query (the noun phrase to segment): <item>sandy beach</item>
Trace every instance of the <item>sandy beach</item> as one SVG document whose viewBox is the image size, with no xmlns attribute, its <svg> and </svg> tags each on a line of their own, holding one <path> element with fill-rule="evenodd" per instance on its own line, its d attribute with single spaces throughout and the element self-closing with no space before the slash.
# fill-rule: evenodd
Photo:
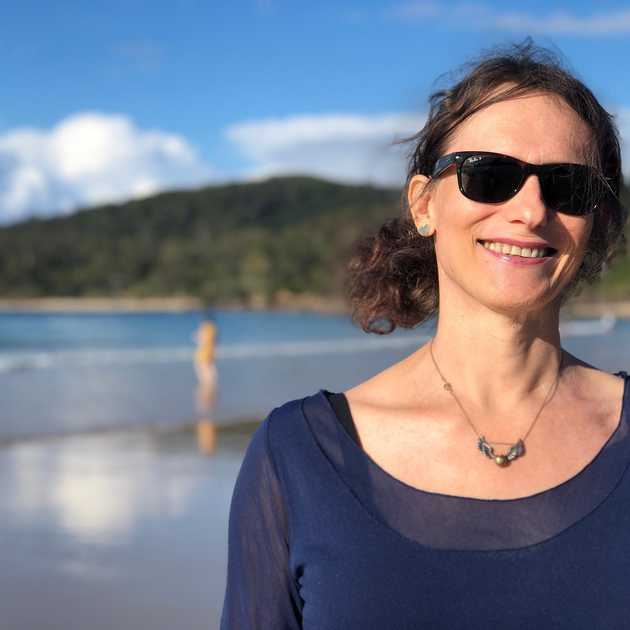
<svg viewBox="0 0 630 630">
<path fill-rule="evenodd" d="M 78 312 L 137 312 L 168 311 L 178 312 L 201 309 L 203 306 L 199 300 L 191 297 L 177 297 L 133 298 L 89 297 L 53 297 L 31 298 L 0 298 L 0 311 L 10 312 L 23 311 Z"/>
<path fill-rule="evenodd" d="M 0 298 L 0 312 L 14 312 L 27 311 L 84 313 L 89 312 L 181 312 L 203 310 L 204 306 L 201 300 L 192 296 L 175 296 L 173 297 L 150 297 L 144 298 L 122 297 L 53 297 L 31 298 Z M 349 310 L 341 298 L 325 298 L 309 294 L 299 295 L 284 291 L 279 291 L 273 304 L 259 298 L 254 298 L 248 302 L 223 302 L 211 307 L 226 310 L 289 310 L 309 311 L 319 313 L 345 313 Z"/>
<path fill-rule="evenodd" d="M 176 296 L 172 297 L 152 297 L 142 298 L 120 297 L 86 297 L 0 298 L 0 312 L 65 312 L 74 313 L 97 312 L 182 312 L 204 310 L 204 304 L 197 298 L 190 296 Z M 211 307 L 227 310 L 270 310 L 300 311 L 327 314 L 350 314 L 350 309 L 342 297 L 325 297 L 307 294 L 298 294 L 279 290 L 272 305 L 261 299 L 252 299 L 249 303 L 227 302 Z M 630 299 L 620 300 L 597 300 L 577 299 L 568 303 L 564 308 L 564 314 L 573 317 L 598 317 L 604 314 L 612 314 L 619 318 L 630 318 Z"/>
</svg>

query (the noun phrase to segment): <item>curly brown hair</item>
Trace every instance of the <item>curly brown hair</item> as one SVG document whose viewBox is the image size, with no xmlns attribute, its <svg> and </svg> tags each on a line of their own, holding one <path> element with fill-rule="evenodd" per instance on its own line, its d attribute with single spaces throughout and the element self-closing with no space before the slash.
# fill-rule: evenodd
<svg viewBox="0 0 630 630">
<path fill-rule="evenodd" d="M 619 134 L 612 116 L 603 108 L 590 90 L 560 63 L 556 55 L 547 49 L 535 45 L 528 36 L 523 43 L 495 49 L 462 66 L 463 76 L 452 88 L 435 91 L 429 98 L 430 107 L 425 126 L 416 134 L 397 143 L 412 143 L 413 147 L 408 156 L 407 178 L 401 197 L 401 215 L 387 220 L 375 234 L 368 234 L 354 244 L 348 265 L 344 288 L 352 310 L 352 320 L 366 332 L 389 334 L 397 327 L 413 328 L 437 314 L 439 306 L 438 272 L 433 238 L 420 237 L 408 206 L 408 189 L 411 178 L 418 173 L 430 176 L 433 165 L 442 154 L 456 127 L 474 113 L 491 104 L 528 93 L 543 91 L 561 97 L 591 128 L 591 140 L 584 149 L 584 160 L 607 178 L 614 193 L 597 208 L 590 237 L 581 266 L 559 296 L 560 306 L 579 292 L 584 283 L 593 284 L 614 257 L 626 250 L 624 230 L 629 211 L 618 201 L 622 178 Z"/>
</svg>

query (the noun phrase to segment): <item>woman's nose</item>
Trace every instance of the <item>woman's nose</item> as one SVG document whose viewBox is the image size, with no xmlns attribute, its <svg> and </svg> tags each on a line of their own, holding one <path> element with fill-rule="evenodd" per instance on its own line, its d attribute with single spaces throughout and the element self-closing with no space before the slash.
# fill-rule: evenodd
<svg viewBox="0 0 630 630">
<path fill-rule="evenodd" d="M 539 180 L 537 175 L 530 174 L 526 179 L 521 188 L 515 196 L 503 205 L 504 210 L 510 221 L 519 221 L 527 225 L 529 229 L 546 224 L 548 220 L 548 215 L 550 211 L 546 206 L 543 198 Z"/>
</svg>

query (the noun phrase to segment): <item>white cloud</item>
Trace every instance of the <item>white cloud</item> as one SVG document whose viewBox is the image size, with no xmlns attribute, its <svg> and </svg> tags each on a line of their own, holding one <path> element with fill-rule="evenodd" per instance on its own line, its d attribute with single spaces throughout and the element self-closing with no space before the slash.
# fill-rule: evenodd
<svg viewBox="0 0 630 630">
<path fill-rule="evenodd" d="M 421 1 L 401 4 L 393 8 L 388 14 L 392 17 L 406 19 L 423 19 L 442 18 L 455 25 L 470 28 L 525 32 L 533 34 L 588 36 L 597 36 L 616 35 L 630 33 L 630 9 L 623 9 L 600 13 L 580 16 L 564 11 L 556 11 L 545 14 L 524 11 L 518 12 L 501 12 L 479 3 L 462 3 L 454 5 L 443 3 Z"/>
<path fill-rule="evenodd" d="M 398 185 L 403 181 L 405 172 L 405 154 L 410 147 L 392 146 L 392 141 L 415 134 L 424 124 L 424 116 L 405 113 L 370 115 L 305 115 L 245 122 L 234 125 L 227 129 L 226 135 L 254 165 L 244 175 L 249 178 L 261 178 L 279 174 L 310 174 L 344 182 L 369 182 L 382 185 Z"/>
<path fill-rule="evenodd" d="M 489 26 L 499 29 L 514 31 L 526 31 L 530 33 L 564 35 L 589 36 L 624 34 L 630 32 L 630 10 L 623 10 L 614 12 L 584 16 L 576 16 L 566 12 L 555 12 L 542 17 L 525 13 L 497 13 L 490 16 L 492 21 Z M 478 25 L 483 26 L 483 22 L 478 20 Z"/>
<path fill-rule="evenodd" d="M 266 119 L 241 123 L 230 127 L 226 132 L 228 139 L 235 143 L 242 154 L 251 161 L 252 166 L 242 173 L 242 179 L 260 179 L 274 175 L 291 174 L 309 174 L 343 182 L 358 183 L 369 182 L 375 184 L 395 187 L 402 184 L 406 174 L 406 158 L 411 145 L 392 145 L 393 140 L 411 136 L 422 128 L 426 116 L 407 113 L 392 113 L 372 116 L 346 115 L 293 116 L 281 119 Z M 630 139 L 630 107 L 614 110 L 622 142 L 623 171 L 630 174 L 630 143 L 624 142 L 624 138 Z"/>
<path fill-rule="evenodd" d="M 81 113 L 66 118 L 50 130 L 18 129 L 0 135 L 0 223 L 12 222 L 33 215 L 45 216 L 70 211 L 78 207 L 125 200 L 150 194 L 166 188 L 194 186 L 212 179 L 213 170 L 199 158 L 194 149 L 180 136 L 159 131 L 139 129 L 127 116 L 95 113 Z"/>
</svg>

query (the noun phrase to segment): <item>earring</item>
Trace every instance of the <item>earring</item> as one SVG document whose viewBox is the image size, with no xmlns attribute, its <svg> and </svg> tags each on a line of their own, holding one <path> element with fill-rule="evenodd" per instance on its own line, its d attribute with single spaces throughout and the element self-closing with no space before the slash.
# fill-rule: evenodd
<svg viewBox="0 0 630 630">
<path fill-rule="evenodd" d="M 423 222 L 418 229 L 418 232 L 423 236 L 427 236 L 431 235 L 432 231 L 430 226 L 428 222 Z"/>
</svg>

